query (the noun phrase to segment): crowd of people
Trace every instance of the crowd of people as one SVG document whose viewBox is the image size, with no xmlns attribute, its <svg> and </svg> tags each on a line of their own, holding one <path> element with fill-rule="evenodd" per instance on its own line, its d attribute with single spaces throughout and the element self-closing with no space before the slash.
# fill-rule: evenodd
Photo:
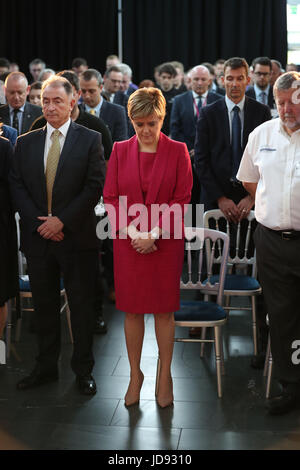
<svg viewBox="0 0 300 470">
<path fill-rule="evenodd" d="M 118 198 L 126 196 L 130 205 L 141 204 L 149 208 L 154 204 L 192 204 L 194 219 L 197 204 L 204 203 L 204 210 L 220 209 L 232 226 L 247 218 L 254 205 L 256 210 L 259 277 L 264 295 L 258 310 L 259 355 L 252 358 L 252 367 L 263 367 L 267 339 L 266 310 L 270 321 L 272 355 L 284 392 L 268 404 L 270 414 L 281 414 L 295 407 L 300 397 L 300 377 L 298 364 L 291 364 L 288 345 L 300 338 L 300 322 L 294 316 L 299 306 L 296 283 L 299 279 L 299 270 L 294 257 L 300 237 L 300 224 L 296 207 L 300 161 L 300 105 L 292 93 L 299 84 L 300 77 L 295 64 L 288 64 L 285 71 L 279 61 L 264 57 L 255 57 L 250 67 L 244 58 L 236 57 L 198 64 L 186 72 L 182 63 L 173 60 L 155 67 L 153 77 L 134 84 L 132 69 L 115 55 L 107 56 L 105 73 L 89 66 L 85 58 L 74 58 L 70 69 L 55 72 L 41 59 L 33 59 L 29 65 L 30 78 L 5 58 L 0 58 L 0 141 L 1 224 L 0 231 L 1 268 L 0 273 L 0 339 L 3 334 L 7 315 L 6 302 L 18 294 L 14 213 L 19 212 L 21 232 L 20 248 L 25 253 L 34 302 L 39 353 L 34 370 L 16 385 L 21 391 L 58 379 L 57 363 L 60 351 L 59 296 L 62 273 L 70 307 L 74 346 L 71 363 L 81 394 L 96 394 L 96 384 L 92 374 L 93 363 L 92 338 L 94 333 L 106 333 L 107 327 L 103 314 L 103 291 L 94 208 L 103 194 L 112 226 L 114 222 L 108 207 L 119 213 L 123 211 Z M 161 363 L 161 374 L 156 400 L 164 408 L 173 404 L 173 389 L 171 371 L 174 330 L 174 313 L 179 307 L 179 280 L 183 263 L 183 236 L 177 241 L 172 226 L 166 238 L 161 219 L 147 221 L 146 229 L 135 223 L 135 218 L 125 213 L 124 226 L 112 227 L 118 235 L 114 241 L 108 238 L 102 242 L 104 272 L 110 300 L 125 313 L 125 336 L 131 370 L 130 381 L 125 398 L 126 407 L 138 403 L 143 380 L 140 364 L 144 332 L 144 313 L 155 314 L 155 328 Z M 293 269 L 287 268 L 284 282 L 281 276 L 285 259 L 293 260 Z M 291 300 L 287 301 L 287 288 L 291 290 Z M 291 313 L 287 322 L 285 315 L 287 307 Z M 266 255 L 271 245 L 279 246 Z M 274 300 L 274 288 L 278 296 L 278 302 Z M 200 334 L 195 328 L 190 335 Z"/>
</svg>

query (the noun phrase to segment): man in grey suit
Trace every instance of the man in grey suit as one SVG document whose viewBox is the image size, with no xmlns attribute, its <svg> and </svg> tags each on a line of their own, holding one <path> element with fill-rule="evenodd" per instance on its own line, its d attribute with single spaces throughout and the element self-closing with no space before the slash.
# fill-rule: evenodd
<svg viewBox="0 0 300 470">
<path fill-rule="evenodd" d="M 23 134 L 29 131 L 31 125 L 38 117 L 42 115 L 42 108 L 38 106 L 28 103 L 26 99 L 30 89 L 26 76 L 21 72 L 13 72 L 7 76 L 4 87 L 7 104 L 0 106 L 0 117 L 4 124 L 14 127 L 19 135 Z"/>
<path fill-rule="evenodd" d="M 125 111 L 125 107 L 106 101 L 101 95 L 103 87 L 103 81 L 100 72 L 94 69 L 89 69 L 82 73 L 80 80 L 80 84 L 82 96 L 84 104 L 83 107 L 85 111 L 103 119 L 103 120 L 109 128 L 111 133 L 113 142 L 117 141 L 126 140 L 128 137 L 128 129 Z"/>
</svg>

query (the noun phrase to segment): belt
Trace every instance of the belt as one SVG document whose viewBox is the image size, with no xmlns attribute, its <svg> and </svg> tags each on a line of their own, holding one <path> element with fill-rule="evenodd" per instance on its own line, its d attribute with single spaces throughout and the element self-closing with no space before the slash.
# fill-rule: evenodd
<svg viewBox="0 0 300 470">
<path fill-rule="evenodd" d="M 293 240 L 300 239 L 300 231 L 290 230 L 274 230 L 267 227 L 263 226 L 264 228 L 280 237 L 283 240 Z"/>
</svg>

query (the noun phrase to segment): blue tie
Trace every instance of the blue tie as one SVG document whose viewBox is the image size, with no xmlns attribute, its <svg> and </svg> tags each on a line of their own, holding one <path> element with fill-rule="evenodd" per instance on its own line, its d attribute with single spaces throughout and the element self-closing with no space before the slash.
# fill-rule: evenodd
<svg viewBox="0 0 300 470">
<path fill-rule="evenodd" d="M 199 95 L 198 100 L 198 105 L 197 106 L 200 113 L 200 110 L 202 106 L 202 100 L 201 95 Z"/>
<path fill-rule="evenodd" d="M 234 106 L 233 110 L 234 112 L 232 123 L 232 176 L 235 181 L 236 179 L 236 175 L 239 168 L 241 158 L 242 154 L 241 141 L 241 122 L 239 114 L 239 110 L 240 110 L 238 106 Z"/>
<path fill-rule="evenodd" d="M 261 92 L 260 95 L 260 101 L 262 104 L 266 104 L 266 94 L 265 92 Z"/>
</svg>

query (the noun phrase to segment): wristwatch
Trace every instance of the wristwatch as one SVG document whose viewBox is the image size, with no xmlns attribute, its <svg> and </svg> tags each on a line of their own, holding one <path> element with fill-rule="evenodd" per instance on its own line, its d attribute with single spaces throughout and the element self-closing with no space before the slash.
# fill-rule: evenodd
<svg viewBox="0 0 300 470">
<path fill-rule="evenodd" d="M 157 228 L 153 228 L 155 229 L 151 230 L 150 234 L 152 239 L 158 239 L 159 237 L 159 230 Z"/>
</svg>

